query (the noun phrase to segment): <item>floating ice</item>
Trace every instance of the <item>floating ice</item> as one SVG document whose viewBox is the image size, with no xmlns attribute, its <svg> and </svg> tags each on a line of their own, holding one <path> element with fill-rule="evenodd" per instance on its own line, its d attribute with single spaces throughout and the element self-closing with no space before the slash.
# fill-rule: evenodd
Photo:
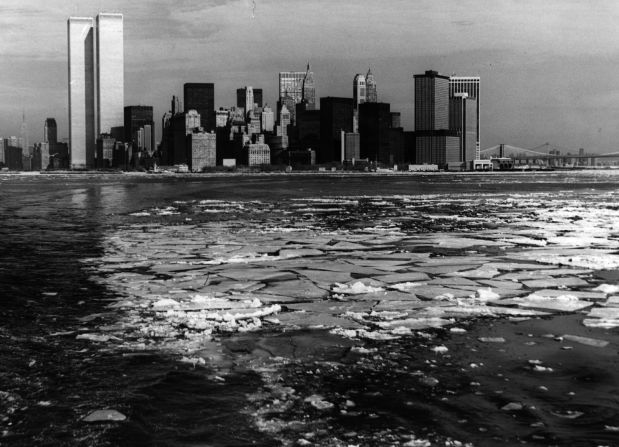
<svg viewBox="0 0 619 447">
<path fill-rule="evenodd" d="M 603 347 L 608 346 L 609 342 L 605 340 L 596 339 L 587 337 L 572 335 L 567 334 L 562 336 L 563 339 L 566 340 L 575 342 L 590 346 L 597 347 Z"/>
<path fill-rule="evenodd" d="M 82 420 L 85 422 L 117 422 L 126 420 L 126 416 L 118 411 L 111 409 L 105 410 L 97 410 L 92 412 L 86 416 Z"/>
<path fill-rule="evenodd" d="M 614 294 L 618 292 L 619 292 L 619 285 L 602 284 L 593 289 L 593 290 L 602 292 L 606 294 Z"/>
<path fill-rule="evenodd" d="M 564 292 L 566 293 L 556 296 L 543 296 L 536 293 L 526 296 L 502 300 L 497 304 L 515 304 L 519 306 L 526 307 L 567 312 L 573 312 L 592 306 L 594 303 L 580 300 L 577 296 L 571 295 L 569 291 Z"/>
<path fill-rule="evenodd" d="M 333 287 L 333 291 L 337 293 L 341 293 L 354 295 L 359 294 L 371 293 L 384 291 L 384 288 L 382 287 L 382 283 L 372 280 L 367 280 L 363 282 L 361 281 L 354 281 L 349 283 L 343 284 L 338 283 Z"/>
</svg>

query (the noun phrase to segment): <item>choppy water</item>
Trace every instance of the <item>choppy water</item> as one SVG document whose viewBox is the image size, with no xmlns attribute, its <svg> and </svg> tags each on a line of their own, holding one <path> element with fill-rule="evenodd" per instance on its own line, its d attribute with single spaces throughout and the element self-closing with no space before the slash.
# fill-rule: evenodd
<svg viewBox="0 0 619 447">
<path fill-rule="evenodd" d="M 480 175 L 179 177 L 135 176 L 0 177 L 0 445 L 491 445 L 614 445 L 618 443 L 617 302 L 618 237 L 617 176 L 612 170 L 590 173 Z M 95 409 L 113 408 L 128 416 L 125 422 L 88 424 L 81 419 Z M 565 334 L 609 342 L 600 348 L 561 338 Z M 522 408 L 501 410 L 511 402 Z"/>
</svg>

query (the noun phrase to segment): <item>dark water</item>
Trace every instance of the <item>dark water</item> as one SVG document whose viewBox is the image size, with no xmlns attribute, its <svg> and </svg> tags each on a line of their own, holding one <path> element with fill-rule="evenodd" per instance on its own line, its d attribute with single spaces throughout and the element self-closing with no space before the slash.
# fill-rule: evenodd
<svg viewBox="0 0 619 447">
<path fill-rule="evenodd" d="M 163 353 L 105 350 L 74 336 L 85 325 L 84 317 L 100 314 L 93 323 L 115 322 L 115 314 L 106 307 L 116 296 L 94 281 L 81 260 L 102 256 L 101 236 L 130 221 L 129 213 L 182 200 L 209 199 L 282 201 L 294 198 L 325 196 L 478 193 L 617 191 L 617 176 L 605 172 L 588 174 L 435 175 L 425 176 L 276 176 L 189 178 L 135 177 L 126 176 L 2 177 L 0 184 L 0 445 L 293 445 L 302 438 L 316 445 L 403 445 L 415 436 L 447 443 L 457 440 L 478 445 L 619 445 L 617 434 L 599 427 L 619 425 L 616 348 L 602 360 L 578 349 L 558 354 L 556 361 L 565 366 L 551 394 L 538 391 L 537 376 L 530 374 L 518 352 L 500 352 L 496 347 L 478 343 L 477 336 L 503 332 L 515 333 L 525 343 L 529 334 L 544 335 L 546 320 L 522 323 L 480 320 L 471 325 L 465 338 L 453 339 L 444 333 L 436 335 L 454 354 L 439 357 L 428 351 L 425 339 L 416 337 L 387 342 L 367 342 L 368 349 L 378 348 L 376 356 L 358 356 L 344 340 L 320 331 L 268 332 L 222 337 L 222 361 L 231 367 L 224 381 L 218 379 L 215 367 L 192 368 Z M 527 401 L 527 406 L 556 405 L 558 415 L 567 408 L 585 414 L 579 418 L 546 417 L 543 427 L 535 425 L 540 417 L 534 412 L 504 413 L 496 409 L 512 400 Z M 321 394 L 336 405 L 327 411 L 315 410 L 297 399 L 288 404 L 272 400 L 283 384 L 301 395 Z M 250 367 L 253 360 L 280 356 L 294 359 L 279 367 L 277 383 L 266 383 L 265 375 Z M 111 407 L 129 416 L 123 423 L 87 424 L 80 420 L 91 411 Z M 256 426 L 256 412 L 268 414 L 269 405 L 284 428 L 274 431 Z M 419 379 L 418 370 L 431 371 L 441 381 L 439 386 L 425 386 Z M 486 359 L 487 369 L 463 371 L 463 366 Z M 259 389 L 271 390 L 260 398 Z"/>
</svg>

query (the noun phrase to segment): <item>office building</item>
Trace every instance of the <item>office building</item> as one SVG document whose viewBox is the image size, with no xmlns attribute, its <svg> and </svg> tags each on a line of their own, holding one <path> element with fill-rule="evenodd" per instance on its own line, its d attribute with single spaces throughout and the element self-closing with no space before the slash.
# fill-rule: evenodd
<svg viewBox="0 0 619 447">
<path fill-rule="evenodd" d="M 237 89 L 237 107 L 242 108 L 247 112 L 250 110 L 247 105 L 250 100 L 252 104 L 259 108 L 263 107 L 263 92 L 261 88 L 254 88 L 246 86 L 242 88 Z M 249 98 L 251 94 L 251 100 Z"/>
<path fill-rule="evenodd" d="M 473 161 L 478 159 L 476 152 L 477 122 L 476 118 L 477 112 L 477 107 L 476 100 L 468 97 L 468 93 L 456 93 L 450 99 L 449 122 L 449 129 L 457 133 L 460 138 L 460 151 L 456 154 L 448 154 L 446 161 L 450 170 L 457 169 L 465 170 L 472 167 Z M 459 162 L 460 166 L 456 166 Z"/>
<path fill-rule="evenodd" d="M 123 111 L 124 105 L 124 74 L 123 19 L 122 14 L 99 13 L 96 19 L 96 32 L 97 38 L 96 42 L 97 102 L 97 133 L 115 134 L 116 138 L 123 138 L 121 131 L 124 121 Z"/>
<path fill-rule="evenodd" d="M 273 110 L 270 107 L 266 106 L 262 109 L 261 118 L 262 132 L 273 132 L 275 123 Z"/>
<path fill-rule="evenodd" d="M 322 163 L 339 162 L 341 158 L 341 131 L 348 132 L 353 132 L 353 113 L 354 107 L 352 98 L 330 97 L 324 97 L 320 99 L 320 147 L 317 156 L 317 162 Z"/>
<path fill-rule="evenodd" d="M 306 72 L 279 72 L 279 98 L 280 100 L 286 96 L 290 96 L 296 105 L 298 103 L 303 99 L 303 81 L 306 75 Z"/>
<path fill-rule="evenodd" d="M 260 142 L 246 144 L 244 150 L 244 158 L 243 162 L 248 166 L 252 166 L 271 165 L 271 152 L 268 144 L 266 144 L 262 141 L 258 141 Z"/>
<path fill-rule="evenodd" d="M 308 61 L 306 72 L 302 84 L 302 100 L 305 104 L 306 110 L 315 110 L 315 98 L 316 100 L 315 92 L 315 88 L 313 76 L 313 73 L 310 69 L 310 65 Z"/>
<path fill-rule="evenodd" d="M 366 77 L 362 74 L 356 74 L 353 81 L 353 102 L 355 110 L 358 110 L 360 104 L 366 102 Z"/>
<path fill-rule="evenodd" d="M 450 97 L 454 97 L 458 93 L 468 93 L 468 98 L 476 101 L 476 136 L 475 161 L 480 159 L 480 76 L 451 76 L 449 82 L 449 91 Z"/>
<path fill-rule="evenodd" d="M 378 101 L 377 94 L 377 88 L 375 78 L 370 69 L 369 68 L 365 77 L 366 89 L 366 102 L 370 102 L 374 103 Z"/>
<path fill-rule="evenodd" d="M 188 169 L 192 172 L 199 172 L 208 167 L 214 167 L 216 164 L 217 154 L 216 156 L 217 138 L 216 134 L 212 132 L 208 133 L 200 130 L 195 130 L 187 135 L 187 161 Z"/>
<path fill-rule="evenodd" d="M 441 75 L 435 71 L 429 70 L 422 74 L 414 75 L 415 91 L 414 109 L 415 117 L 415 136 L 416 164 L 436 164 L 442 169 L 449 168 L 448 163 L 452 162 L 451 166 L 460 169 L 460 160 L 454 166 L 454 161 L 460 152 L 460 138 L 457 131 L 450 130 L 449 121 L 449 77 Z"/>
<path fill-rule="evenodd" d="M 46 142 L 34 143 L 32 158 L 32 170 L 38 171 L 47 169 L 50 163 L 50 153 L 49 151 L 50 143 Z"/>
<path fill-rule="evenodd" d="M 201 126 L 207 131 L 215 130 L 216 126 L 214 99 L 214 83 L 184 83 L 184 111 L 187 112 L 194 110 L 201 116 Z"/>
<path fill-rule="evenodd" d="M 135 148 L 143 149 L 147 140 L 151 142 L 151 150 L 152 148 L 152 143 L 155 139 L 154 133 L 153 106 L 148 106 L 137 105 L 135 106 L 128 106 L 124 107 L 124 141 L 133 144 Z M 142 135 L 142 142 L 138 141 L 138 133 L 141 128 L 145 133 L 146 127 L 144 126 L 149 126 L 150 136 Z"/>
<path fill-rule="evenodd" d="M 111 168 L 114 164 L 114 149 L 116 144 L 116 140 L 109 134 L 103 133 L 98 136 L 96 143 L 97 151 L 97 155 L 96 159 L 97 163 L 97 168 L 102 169 L 106 169 Z"/>
<path fill-rule="evenodd" d="M 94 39 L 94 18 L 78 17 L 70 17 L 68 21 L 68 72 L 69 114 L 69 147 L 71 163 L 71 168 L 77 169 L 94 168 L 95 139 L 95 102 Z"/>
<path fill-rule="evenodd" d="M 216 111 L 216 128 L 222 128 L 227 126 L 230 115 L 230 110 L 229 110 L 221 108 L 220 109 Z"/>
<path fill-rule="evenodd" d="M 55 118 L 47 118 L 44 125 L 44 137 L 43 142 L 49 143 L 50 145 L 54 145 L 58 142 L 57 137 L 57 126 Z"/>
<path fill-rule="evenodd" d="M 401 122 L 401 113 L 399 112 L 391 112 L 391 128 L 400 128 L 402 127 Z"/>
<path fill-rule="evenodd" d="M 341 162 L 350 161 L 354 163 L 355 161 L 360 159 L 360 137 L 359 133 L 347 132 L 341 131 L 342 144 L 341 149 Z"/>
<path fill-rule="evenodd" d="M 391 118 L 390 105 L 386 103 L 371 103 L 367 102 L 359 105 L 359 123 L 360 145 L 360 158 L 374 162 L 378 162 L 389 165 L 393 165 L 396 160 L 396 154 L 392 153 L 390 149 L 389 130 L 391 127 Z"/>
</svg>

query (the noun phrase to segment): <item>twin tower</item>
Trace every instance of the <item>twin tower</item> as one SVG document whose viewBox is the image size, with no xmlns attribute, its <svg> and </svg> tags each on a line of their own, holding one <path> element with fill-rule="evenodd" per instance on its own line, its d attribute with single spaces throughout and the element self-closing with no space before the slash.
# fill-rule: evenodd
<svg viewBox="0 0 619 447">
<path fill-rule="evenodd" d="M 69 17 L 68 22 L 68 56 L 69 126 L 71 169 L 85 169 L 94 168 L 96 140 L 101 134 L 114 134 L 122 131 L 124 120 L 124 75 L 123 18 L 122 14 L 99 13 L 95 20 L 91 17 Z"/>
</svg>

